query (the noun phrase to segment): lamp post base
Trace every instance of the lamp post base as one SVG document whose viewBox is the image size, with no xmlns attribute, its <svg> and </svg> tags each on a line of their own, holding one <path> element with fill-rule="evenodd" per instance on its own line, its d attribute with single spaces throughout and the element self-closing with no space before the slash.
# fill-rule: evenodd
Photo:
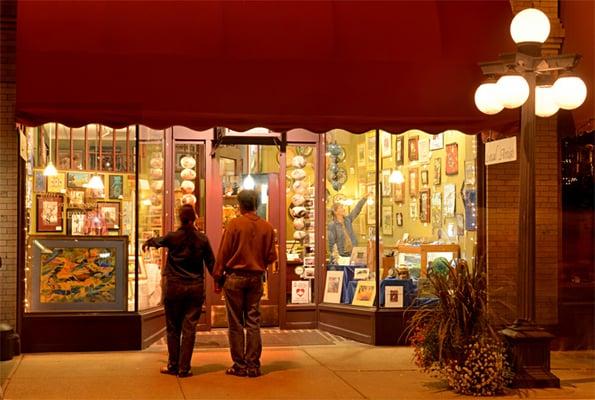
<svg viewBox="0 0 595 400">
<path fill-rule="evenodd" d="M 512 384 L 513 388 L 560 388 L 560 380 L 550 370 L 550 343 L 554 336 L 544 330 L 531 322 L 523 320 L 516 320 L 514 324 L 500 331 L 509 346 L 511 350 L 513 367 L 515 374 Z"/>
</svg>

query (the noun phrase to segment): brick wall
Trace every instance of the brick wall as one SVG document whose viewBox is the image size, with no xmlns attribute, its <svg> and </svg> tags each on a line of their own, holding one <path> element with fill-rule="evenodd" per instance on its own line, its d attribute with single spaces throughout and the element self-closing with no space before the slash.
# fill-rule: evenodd
<svg viewBox="0 0 595 400">
<path fill-rule="evenodd" d="M 536 257 L 536 319 L 539 324 L 552 325 L 557 323 L 558 278 L 557 273 L 560 254 L 561 235 L 560 212 L 560 173 L 558 137 L 556 127 L 556 116 L 544 119 L 537 117 L 537 141 L 535 157 Z M 516 291 L 518 244 L 519 165 L 517 161 L 488 167 L 486 173 L 487 241 L 488 265 L 488 281 L 491 303 L 500 315 L 511 321 L 516 317 Z M 551 24 L 550 38 L 543 47 L 543 55 L 558 54 L 565 33 L 558 19 L 558 0 L 526 1 L 516 1 L 512 0 L 513 13 L 529 7 L 539 8 L 549 16 Z"/>
<path fill-rule="evenodd" d="M 15 70 L 16 35 L 16 1 L 12 0 L 6 1 L 2 0 L 0 14 L 1 18 L 0 79 L 0 239 L 0 255 L 2 259 L 2 267 L 0 271 L 0 321 L 16 326 L 17 250 L 17 176 L 18 138 L 15 128 L 15 109 L 16 93 Z"/>
</svg>

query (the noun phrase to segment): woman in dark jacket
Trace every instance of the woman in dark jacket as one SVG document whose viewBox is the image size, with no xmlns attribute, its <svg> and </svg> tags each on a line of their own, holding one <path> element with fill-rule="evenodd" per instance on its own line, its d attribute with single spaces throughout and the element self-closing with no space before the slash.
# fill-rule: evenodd
<svg viewBox="0 0 595 400">
<path fill-rule="evenodd" d="M 195 342 L 196 328 L 200 315 L 204 298 L 204 266 L 212 274 L 214 259 L 213 251 L 206 236 L 195 228 L 196 213 L 191 205 L 185 205 L 180 208 L 179 215 L 181 222 L 181 226 L 176 232 L 170 232 L 165 236 L 148 239 L 142 246 L 144 252 L 150 247 L 164 247 L 168 248 L 167 262 L 162 273 L 163 303 L 165 310 L 167 337 L 167 342 L 169 357 L 167 367 L 162 367 L 161 373 L 176 375 L 180 377 L 187 377 L 192 375 L 191 368 L 191 360 Z"/>
</svg>

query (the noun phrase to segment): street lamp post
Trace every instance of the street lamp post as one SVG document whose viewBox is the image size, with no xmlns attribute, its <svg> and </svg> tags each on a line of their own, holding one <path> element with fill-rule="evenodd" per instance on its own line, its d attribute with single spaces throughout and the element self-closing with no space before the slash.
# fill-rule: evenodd
<svg viewBox="0 0 595 400">
<path fill-rule="evenodd" d="M 519 162 L 520 195 L 519 202 L 519 226 L 517 284 L 517 318 L 512 326 L 501 331 L 512 349 L 516 374 L 513 383 L 514 387 L 560 387 L 559 379 L 551 373 L 549 345 L 553 336 L 535 324 L 535 167 L 536 115 L 546 117 L 555 114 L 559 108 L 575 109 L 586 99 L 586 87 L 579 78 L 565 75 L 578 63 L 580 56 L 573 54 L 541 57 L 541 45 L 549 35 L 549 20 L 543 12 L 535 9 L 526 9 L 517 14 L 511 24 L 511 34 L 517 45 L 517 53 L 501 55 L 499 60 L 480 64 L 482 71 L 489 79 L 476 90 L 475 99 L 477 107 L 486 114 L 496 114 L 504 108 L 515 108 L 521 106 L 521 120 Z M 551 81 L 557 77 L 552 87 Z M 568 90 L 572 84 L 577 86 Z"/>
</svg>

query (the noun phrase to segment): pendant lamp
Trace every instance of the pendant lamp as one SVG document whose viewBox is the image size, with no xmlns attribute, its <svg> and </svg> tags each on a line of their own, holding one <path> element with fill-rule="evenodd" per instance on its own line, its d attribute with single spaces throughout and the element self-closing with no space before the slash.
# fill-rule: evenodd
<svg viewBox="0 0 595 400">
<path fill-rule="evenodd" d="M 58 172 L 52 161 L 52 139 L 51 130 L 50 128 L 49 135 L 49 160 L 46 164 L 46 166 L 43 171 L 43 175 L 46 176 L 55 176 L 59 173 Z M 56 136 L 57 138 L 57 124 L 55 124 Z"/>
</svg>

